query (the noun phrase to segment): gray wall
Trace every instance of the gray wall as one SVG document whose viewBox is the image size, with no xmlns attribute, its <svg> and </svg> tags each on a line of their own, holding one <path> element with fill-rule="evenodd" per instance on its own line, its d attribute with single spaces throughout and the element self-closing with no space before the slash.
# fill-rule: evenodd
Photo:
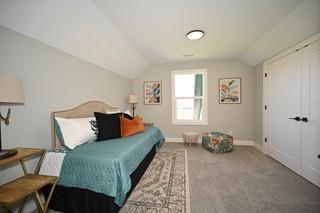
<svg viewBox="0 0 320 213">
<path fill-rule="evenodd" d="M 254 77 L 254 91 L 253 112 L 253 116 L 254 120 L 253 123 L 254 137 L 254 141 L 262 145 L 263 143 L 263 64 L 258 64 L 260 65 L 255 66 Z"/>
<path fill-rule="evenodd" d="M 91 64 L 65 53 L 24 36 L 8 29 L 0 26 L 0 73 L 6 73 L 15 75 L 23 80 L 25 97 L 25 104 L 22 106 L 12 106 L 12 114 L 9 126 L 5 126 L 2 121 L 2 134 L 3 148 L 24 147 L 36 147 L 51 148 L 50 117 L 50 112 L 65 109 L 76 106 L 88 100 L 100 100 L 122 108 L 128 108 L 127 103 L 127 97 L 131 92 L 132 81 L 121 76 Z M 22 174 L 21 168 L 16 166 L 8 168 L 0 168 L 0 184 L 6 182 L 12 178 Z M 29 161 L 28 166 L 34 168 L 34 161 Z M 7 107 L 2 106 L 2 113 L 5 114 Z"/>
<path fill-rule="evenodd" d="M 204 131 L 215 130 L 226 132 L 231 129 L 236 140 L 253 140 L 253 68 L 238 60 L 221 60 L 217 61 L 191 62 L 155 65 L 150 67 L 133 81 L 133 91 L 138 95 L 139 101 L 137 108 L 137 114 L 141 114 L 145 121 L 154 122 L 163 132 L 166 137 L 182 137 L 182 132 L 192 130 L 200 133 Z M 172 125 L 171 110 L 171 70 L 196 69 L 198 68 L 208 68 L 208 116 L 209 121 L 207 126 L 192 126 Z M 218 104 L 218 78 L 224 77 L 241 77 L 242 83 L 242 104 Z M 143 81 L 162 80 L 162 105 L 143 105 Z"/>
</svg>

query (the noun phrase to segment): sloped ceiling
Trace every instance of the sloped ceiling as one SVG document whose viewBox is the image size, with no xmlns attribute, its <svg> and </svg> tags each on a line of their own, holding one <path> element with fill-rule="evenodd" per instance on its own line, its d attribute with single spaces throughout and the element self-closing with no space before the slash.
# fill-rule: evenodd
<svg viewBox="0 0 320 213">
<path fill-rule="evenodd" d="M 226 58 L 233 58 L 238 57 L 252 45 L 258 39 L 265 33 L 274 26 L 301 2 L 301 0 L 210 0 L 167 0 L 155 1 L 145 0 L 125 1 L 103 0 L 93 0 L 96 4 L 104 13 L 132 42 L 151 63 L 162 63 L 170 61 L 215 59 Z M 203 39 L 196 41 L 190 41 L 185 38 L 186 33 L 194 29 L 200 29 L 204 30 L 206 35 Z M 184 58 L 182 54 L 194 54 L 193 57 Z"/>
<path fill-rule="evenodd" d="M 90 0 L 0 0 L 0 24 L 32 38 L 85 60 L 92 63 L 132 79 L 139 73 L 143 71 L 149 63 L 146 59 L 106 17 Z"/>
<path fill-rule="evenodd" d="M 293 10 L 279 22 L 256 40 L 240 57 L 243 61 L 249 64 L 254 65 L 264 61 L 269 58 L 313 35 L 320 32 L 320 0 L 306 0 Z"/>
<path fill-rule="evenodd" d="M 181 61 L 234 58 L 238 58 L 254 66 L 277 53 L 320 31 L 320 0 L 314 0 L 195 0 L 163 0 L 159 1 L 147 0 L 54 0 L 1 0 L 0 5 L 0 24 L 35 39 L 92 63 L 127 77 L 133 79 L 149 65 L 154 64 Z M 188 30 L 201 29 L 205 31 L 205 37 L 197 41 L 189 41 L 184 37 Z M 193 54 L 193 57 L 184 57 L 183 54 Z"/>
</svg>

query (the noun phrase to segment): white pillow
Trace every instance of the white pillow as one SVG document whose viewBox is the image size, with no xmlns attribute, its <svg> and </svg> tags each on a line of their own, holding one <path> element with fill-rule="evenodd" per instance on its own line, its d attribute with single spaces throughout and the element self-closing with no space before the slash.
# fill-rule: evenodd
<svg viewBox="0 0 320 213">
<path fill-rule="evenodd" d="M 106 111 L 106 114 L 113 114 L 122 113 L 120 110 L 116 110 L 118 111 Z M 132 118 L 132 116 L 129 110 L 127 110 L 123 112 L 124 113 L 130 115 Z"/>
<path fill-rule="evenodd" d="M 130 115 L 132 118 L 132 115 L 128 109 L 125 111 L 124 112 L 124 113 Z"/>
<path fill-rule="evenodd" d="M 95 121 L 95 117 L 79 118 L 72 119 L 68 119 L 57 117 L 55 117 L 55 119 L 59 125 L 62 136 L 63 137 L 64 145 L 71 149 L 73 149 L 77 146 L 83 144 L 87 142 L 92 142 L 96 140 L 96 135 L 93 129 L 92 129 L 90 121 Z"/>
</svg>

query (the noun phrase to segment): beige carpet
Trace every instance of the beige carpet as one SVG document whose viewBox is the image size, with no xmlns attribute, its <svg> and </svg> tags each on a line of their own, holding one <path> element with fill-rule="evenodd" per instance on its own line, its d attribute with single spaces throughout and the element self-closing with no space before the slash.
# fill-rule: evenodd
<svg viewBox="0 0 320 213">
<path fill-rule="evenodd" d="M 188 158 L 191 210 L 194 213 L 264 213 L 264 212 L 271 213 L 320 213 L 320 189 L 314 185 L 271 158 L 264 155 L 252 147 L 244 146 L 235 146 L 233 152 L 218 155 L 210 153 L 202 148 L 199 144 L 190 148 L 180 143 L 165 143 L 163 148 L 167 150 L 186 149 Z"/>
<path fill-rule="evenodd" d="M 235 146 L 233 151 L 229 153 L 219 154 L 213 154 L 205 150 L 199 144 L 190 148 L 180 143 L 166 143 L 164 148 L 169 149 L 175 149 L 184 148 L 188 151 L 191 209 L 193 213 L 276 213 L 320 213 L 320 189 L 308 181 L 281 164 L 251 147 L 245 146 Z"/>
<path fill-rule="evenodd" d="M 134 190 L 121 210 L 120 213 L 151 213 L 161 212 L 190 213 L 189 189 L 188 181 L 187 158 L 186 151 L 182 149 L 172 150 L 163 150 L 163 149 L 157 152 L 155 157 L 139 183 Z"/>
</svg>

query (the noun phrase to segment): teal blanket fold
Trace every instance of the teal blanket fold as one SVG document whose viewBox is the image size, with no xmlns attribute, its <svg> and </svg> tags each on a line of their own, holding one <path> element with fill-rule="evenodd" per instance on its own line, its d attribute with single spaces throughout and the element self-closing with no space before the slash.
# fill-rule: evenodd
<svg viewBox="0 0 320 213">
<path fill-rule="evenodd" d="M 159 147 L 164 143 L 164 136 L 158 128 L 154 127 L 147 127 L 144 132 L 129 137 L 84 144 L 67 153 L 64 159 L 60 175 L 58 184 L 63 186 L 72 187 L 76 187 L 89 190 L 107 195 L 115 198 L 115 203 L 120 206 L 122 206 L 125 200 L 127 192 L 131 189 L 131 181 L 130 176 L 135 170 L 155 145 Z"/>
</svg>

